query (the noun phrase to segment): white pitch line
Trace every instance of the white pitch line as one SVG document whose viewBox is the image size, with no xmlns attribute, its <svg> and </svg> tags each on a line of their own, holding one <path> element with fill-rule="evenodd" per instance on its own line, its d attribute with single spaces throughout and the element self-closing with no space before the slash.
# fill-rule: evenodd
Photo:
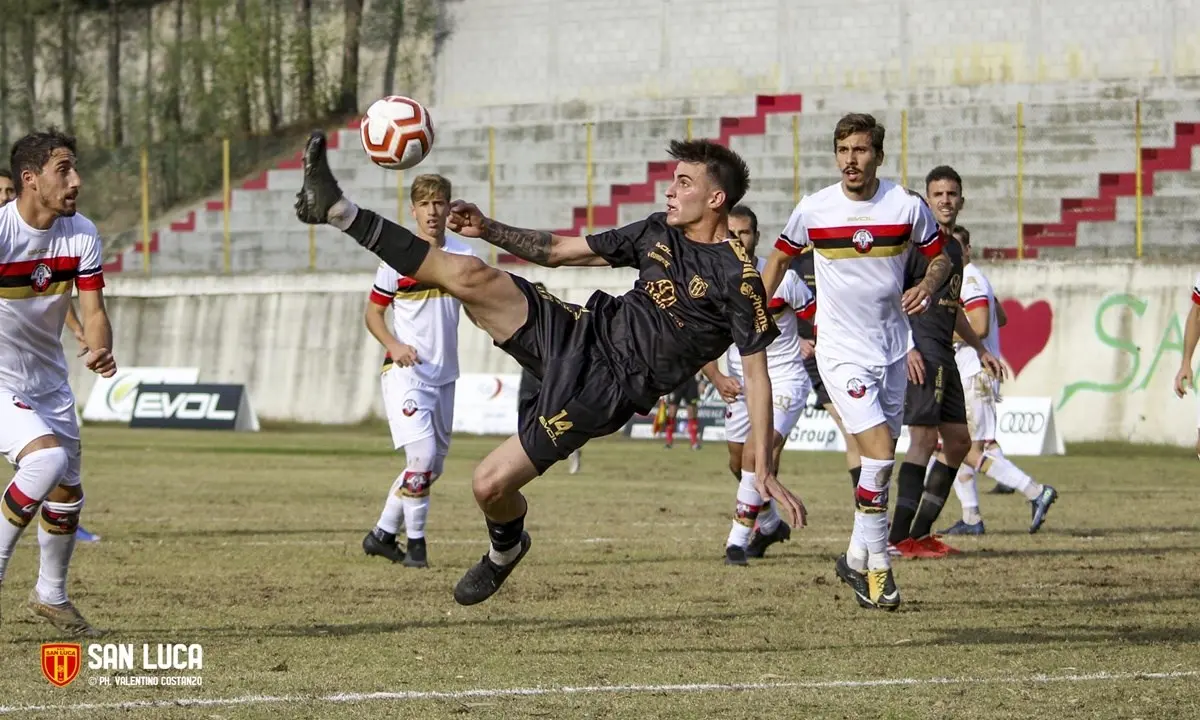
<svg viewBox="0 0 1200 720">
<path fill-rule="evenodd" d="M 426 700 L 458 700 L 462 699 L 605 694 L 659 694 L 750 691 L 792 689 L 812 690 L 868 688 L 902 686 L 1109 682 L 1131 680 L 1176 680 L 1200 675 L 1197 671 L 1152 673 L 1105 672 L 1054 676 L 1041 674 L 1022 677 L 972 678 L 888 678 L 865 680 L 836 680 L 766 683 L 713 684 L 686 684 L 538 687 L 520 688 L 476 689 L 457 691 L 406 691 L 396 692 L 340 693 L 325 695 L 253 695 L 225 698 L 184 698 L 172 700 L 160 700 L 50 705 L 0 706 L 0 714 L 54 711 L 80 712 L 106 710 L 161 709 L 180 707 L 204 707 L 296 703 L 348 703 L 378 701 L 408 702 Z"/>
</svg>

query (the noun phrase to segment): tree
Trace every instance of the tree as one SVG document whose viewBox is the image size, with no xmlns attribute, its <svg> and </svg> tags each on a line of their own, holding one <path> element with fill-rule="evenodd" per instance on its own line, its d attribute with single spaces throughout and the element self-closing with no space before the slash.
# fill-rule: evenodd
<svg viewBox="0 0 1200 720">
<path fill-rule="evenodd" d="M 122 121 L 120 93 L 121 86 L 120 73 L 121 45 L 121 25 L 120 0 L 108 0 L 108 9 L 107 107 L 106 123 L 109 144 L 120 147 L 124 142 L 124 133 Z"/>
<path fill-rule="evenodd" d="M 20 41 L 21 63 L 21 73 L 23 89 L 23 99 L 20 116 L 23 126 L 28 130 L 33 128 L 36 123 L 36 60 L 37 36 L 32 7 L 21 7 Z"/>
<path fill-rule="evenodd" d="M 342 75 L 339 98 L 334 111 L 345 114 L 352 114 L 358 111 L 358 83 L 360 32 L 363 9 L 363 0 L 344 0 L 344 30 L 342 60 Z"/>
<path fill-rule="evenodd" d="M 174 8 L 174 35 L 168 62 L 169 69 L 168 76 L 167 99 L 165 105 L 166 118 L 177 134 L 181 131 L 183 122 L 183 54 L 184 32 L 184 0 L 176 0 Z"/>
<path fill-rule="evenodd" d="M 399 43 L 403 33 L 404 25 L 404 0 L 393 0 L 387 39 L 387 51 L 383 79 L 383 95 L 395 95 L 395 78 L 399 47 Z"/>
<path fill-rule="evenodd" d="M 300 12 L 298 35 L 299 46 L 298 51 L 300 111 L 301 119 L 308 120 L 317 117 L 316 96 L 315 63 L 313 48 L 312 9 L 312 0 L 298 0 Z"/>
<path fill-rule="evenodd" d="M 10 102 L 8 80 L 9 69 L 8 58 L 8 28 L 9 8 L 6 1 L 0 9 L 0 142 L 7 145 L 9 137 L 9 106 Z"/>
<path fill-rule="evenodd" d="M 78 16 L 68 0 L 59 0 L 60 39 L 60 48 L 59 61 L 61 100 L 63 128 L 69 134 L 74 134 L 74 123 L 75 45 L 77 34 Z"/>
<path fill-rule="evenodd" d="M 274 57 L 278 52 L 278 37 L 282 29 L 277 23 L 277 0 L 265 0 L 266 5 L 263 9 L 261 21 L 263 32 L 259 40 L 261 69 L 268 126 L 270 130 L 275 131 L 280 125 L 280 112 L 275 92 L 276 84 L 274 80 L 275 65 Z"/>
<path fill-rule="evenodd" d="M 253 41 L 253 35 L 250 31 L 247 0 L 236 0 L 237 27 L 235 33 L 237 41 L 232 55 L 237 66 L 235 77 L 237 100 L 237 128 L 247 134 L 253 132 L 253 122 L 251 100 L 251 84 L 253 76 L 249 69 L 250 50 L 248 46 Z"/>
</svg>

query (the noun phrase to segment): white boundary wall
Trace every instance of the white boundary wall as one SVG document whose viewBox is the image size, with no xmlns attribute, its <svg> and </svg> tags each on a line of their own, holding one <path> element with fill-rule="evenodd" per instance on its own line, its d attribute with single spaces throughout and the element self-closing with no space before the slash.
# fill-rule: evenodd
<svg viewBox="0 0 1200 720">
<path fill-rule="evenodd" d="M 372 273 L 213 277 L 110 278 L 106 293 L 114 327 L 116 359 L 123 365 L 199 367 L 201 382 L 246 383 L 259 416 L 265 419 L 346 424 L 382 414 L 377 372 L 384 352 L 365 330 L 362 317 Z M 1198 407 L 1194 396 L 1178 401 L 1170 388 L 1181 357 L 1182 329 L 1190 304 L 1190 287 L 1200 267 L 1125 263 L 1081 264 L 1026 262 L 985 267 L 1012 320 L 1003 333 L 1006 357 L 1021 367 L 1019 375 L 1003 389 L 1008 396 L 1053 397 L 1059 429 L 1067 441 L 1124 440 L 1191 445 L 1195 440 Z M 563 299 L 582 304 L 596 287 L 617 294 L 630 289 L 635 275 L 627 270 L 521 268 L 521 274 L 544 283 Z M 520 369 L 464 317 L 460 327 L 460 351 L 464 373 L 513 373 Z M 79 397 L 86 398 L 94 379 L 73 360 L 72 384 Z"/>
</svg>

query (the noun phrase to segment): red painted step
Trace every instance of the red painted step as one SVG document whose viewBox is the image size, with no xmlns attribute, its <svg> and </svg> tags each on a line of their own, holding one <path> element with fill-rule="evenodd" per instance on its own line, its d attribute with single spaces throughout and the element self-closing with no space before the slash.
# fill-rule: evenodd
<svg viewBox="0 0 1200 720">
<path fill-rule="evenodd" d="M 1060 223 L 1046 224 L 1025 224 L 1026 257 L 1034 257 L 1028 252 L 1038 247 L 1072 247 L 1077 244 L 1078 226 L 1080 222 L 1112 222 L 1116 220 L 1116 198 L 1136 196 L 1136 172 L 1121 173 L 1103 173 L 1099 175 L 1098 197 L 1092 198 L 1063 198 Z M 1192 168 L 1192 149 L 1200 143 L 1200 123 L 1178 122 L 1175 126 L 1175 144 L 1169 148 L 1142 148 L 1142 196 L 1152 196 L 1154 191 L 1154 174 L 1159 171 L 1186 171 Z"/>
<path fill-rule="evenodd" d="M 647 164 L 647 179 L 644 183 L 615 185 L 611 187 L 611 205 L 593 207 L 593 225 L 598 228 L 618 225 L 619 208 L 626 204 L 642 204 L 656 202 L 656 183 L 673 177 L 675 163 L 670 161 L 652 161 Z M 756 96 L 756 111 L 753 117 L 724 117 L 719 120 L 720 132 L 716 142 L 727 146 L 731 138 L 738 135 L 760 135 L 766 132 L 766 115 L 782 113 L 800 113 L 802 109 L 802 95 L 761 96 Z M 587 207 L 575 207 L 572 212 L 572 226 L 553 232 L 565 235 L 581 235 L 587 231 Z"/>
</svg>

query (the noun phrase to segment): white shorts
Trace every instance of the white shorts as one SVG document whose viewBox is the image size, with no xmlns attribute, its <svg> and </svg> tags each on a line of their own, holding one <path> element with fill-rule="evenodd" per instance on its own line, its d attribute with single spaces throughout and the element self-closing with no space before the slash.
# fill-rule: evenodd
<svg viewBox="0 0 1200 720">
<path fill-rule="evenodd" d="M 818 345 L 818 368 L 827 393 L 842 419 L 846 431 L 851 434 L 858 434 L 878 425 L 887 424 L 893 438 L 898 438 L 901 432 L 908 381 L 907 374 L 907 359 L 903 357 L 888 366 L 868 366 L 821 356 Z"/>
<path fill-rule="evenodd" d="M 445 456 L 449 449 L 453 420 L 455 386 L 453 382 L 438 386 L 427 385 L 413 379 L 411 373 L 398 366 L 393 366 L 381 375 L 384 404 L 393 441 L 394 447 L 399 449 L 411 443 L 431 437 L 435 439 L 438 456 Z"/>
<path fill-rule="evenodd" d="M 811 389 L 811 381 L 804 377 L 772 384 L 774 428 L 777 433 L 786 439 L 797 422 L 806 404 L 808 395 Z M 727 442 L 744 443 L 750 435 L 749 411 L 744 396 L 740 397 L 727 408 L 725 423 L 725 436 Z"/>
<path fill-rule="evenodd" d="M 0 387 L 0 452 L 15 468 L 20 451 L 34 439 L 47 435 L 55 435 L 68 456 L 67 474 L 60 481 L 60 485 L 80 485 L 80 436 L 74 396 L 69 387 L 65 387 L 34 397 Z"/>
<path fill-rule="evenodd" d="M 999 397 L 999 384 L 993 377 L 983 371 L 963 379 L 963 387 L 967 413 L 968 425 L 972 441 L 990 442 L 995 440 L 997 429 L 997 404 Z"/>
</svg>

